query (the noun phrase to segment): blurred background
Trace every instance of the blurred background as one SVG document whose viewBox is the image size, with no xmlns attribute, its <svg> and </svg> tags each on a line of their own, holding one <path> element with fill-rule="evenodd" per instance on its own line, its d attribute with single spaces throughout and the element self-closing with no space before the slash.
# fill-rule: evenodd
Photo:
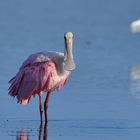
<svg viewBox="0 0 140 140">
<path fill-rule="evenodd" d="M 46 50 L 53 51 L 59 51 L 63 52 L 64 48 L 64 33 L 70 31 L 74 33 L 74 57 L 76 62 L 77 68 L 73 71 L 67 84 L 60 93 L 54 92 L 52 95 L 49 104 L 49 108 L 50 138 L 65 139 L 94 139 L 98 140 L 103 139 L 111 140 L 120 139 L 135 140 L 140 139 L 140 104 L 139 97 L 140 89 L 139 78 L 137 83 L 132 77 L 131 73 L 134 67 L 140 64 L 140 34 L 135 34 L 131 33 L 130 26 L 131 22 L 140 18 L 140 0 L 105 0 L 47 0 L 40 1 L 34 0 L 0 0 L 0 57 L 1 61 L 0 72 L 0 132 L 1 138 L 10 139 L 15 137 L 17 130 L 17 126 L 24 127 L 26 128 L 29 123 L 28 129 L 33 129 L 38 130 L 39 119 L 38 106 L 38 97 L 32 99 L 28 105 L 24 106 L 17 104 L 17 100 L 12 98 L 8 94 L 8 82 L 17 72 L 22 63 L 30 54 Z M 33 139 L 37 139 L 37 133 L 32 133 Z"/>
</svg>

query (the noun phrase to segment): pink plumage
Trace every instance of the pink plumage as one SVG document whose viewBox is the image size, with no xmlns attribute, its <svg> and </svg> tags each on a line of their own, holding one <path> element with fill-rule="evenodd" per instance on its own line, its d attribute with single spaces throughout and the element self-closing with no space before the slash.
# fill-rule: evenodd
<svg viewBox="0 0 140 140">
<path fill-rule="evenodd" d="M 75 64 L 73 58 L 72 51 L 72 47 L 73 33 L 69 32 L 65 34 L 66 49 L 65 53 L 53 52 L 41 52 L 34 54 L 33 54 L 27 58 L 22 65 L 19 70 L 15 77 L 14 77 L 8 82 L 11 84 L 9 88 L 9 94 L 12 96 L 17 97 L 19 103 L 22 104 L 28 104 L 32 96 L 39 95 L 39 99 L 40 103 L 39 108 L 40 106 L 40 112 L 41 122 L 42 120 L 42 93 L 45 92 L 47 93 L 46 99 L 44 103 L 45 118 L 47 122 L 47 112 L 46 112 L 48 104 L 49 97 L 51 92 L 57 89 L 58 90 L 62 89 L 62 88 L 65 84 L 71 72 L 75 67 Z"/>
<path fill-rule="evenodd" d="M 58 76 L 57 73 L 57 67 L 55 63 L 55 62 L 48 60 L 50 61 L 43 62 L 45 61 L 40 62 L 36 62 L 22 67 L 15 77 L 10 80 L 11 85 L 9 89 L 9 94 L 12 96 L 17 96 L 18 102 L 22 104 L 26 104 L 29 102 L 30 98 L 36 94 L 41 94 L 41 91 L 48 92 L 46 93 L 54 91 L 55 89 L 60 90 L 64 85 L 70 73 L 71 72 L 69 72 L 62 76 Z"/>
</svg>

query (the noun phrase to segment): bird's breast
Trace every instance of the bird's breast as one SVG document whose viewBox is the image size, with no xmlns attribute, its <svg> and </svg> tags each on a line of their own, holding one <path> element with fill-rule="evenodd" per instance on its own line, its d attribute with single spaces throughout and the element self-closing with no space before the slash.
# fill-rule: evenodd
<svg viewBox="0 0 140 140">
<path fill-rule="evenodd" d="M 53 90 L 57 89 L 58 90 L 62 89 L 62 88 L 65 84 L 65 83 L 68 78 L 70 74 L 70 72 L 65 72 L 65 74 L 57 75 L 57 74 L 53 77 L 52 78 L 52 82 L 50 84 L 50 88 Z"/>
</svg>

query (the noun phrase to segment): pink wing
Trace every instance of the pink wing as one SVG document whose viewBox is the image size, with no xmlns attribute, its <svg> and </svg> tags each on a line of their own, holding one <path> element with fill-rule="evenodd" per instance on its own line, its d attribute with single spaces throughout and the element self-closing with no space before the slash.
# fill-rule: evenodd
<svg viewBox="0 0 140 140">
<path fill-rule="evenodd" d="M 37 63 L 36 63 L 27 66 L 21 69 L 20 70 L 15 77 L 14 77 L 8 82 L 12 84 L 11 85 L 9 88 L 9 94 L 14 97 L 17 96 L 18 102 L 22 104 L 25 104 L 29 102 L 30 98 L 36 94 L 36 93 L 40 93 L 42 91 L 47 91 L 51 90 L 51 88 L 49 84 L 52 82 L 54 75 L 55 77 L 56 71 L 56 67 L 54 62 L 50 61 L 47 62 Z"/>
</svg>

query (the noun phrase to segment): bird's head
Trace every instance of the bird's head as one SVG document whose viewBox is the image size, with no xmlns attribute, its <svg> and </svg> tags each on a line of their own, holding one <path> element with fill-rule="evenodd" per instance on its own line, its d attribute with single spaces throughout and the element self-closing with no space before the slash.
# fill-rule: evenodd
<svg viewBox="0 0 140 140">
<path fill-rule="evenodd" d="M 64 36 L 65 42 L 66 44 L 66 48 L 68 46 L 72 46 L 73 40 L 73 33 L 71 32 L 66 32 Z"/>
<path fill-rule="evenodd" d="M 66 39 L 72 39 L 73 37 L 73 33 L 71 32 L 66 32 L 64 36 L 65 36 Z"/>
<path fill-rule="evenodd" d="M 73 33 L 71 32 L 66 32 L 64 35 L 65 42 L 66 46 L 66 50 L 68 47 L 73 47 Z"/>
</svg>

